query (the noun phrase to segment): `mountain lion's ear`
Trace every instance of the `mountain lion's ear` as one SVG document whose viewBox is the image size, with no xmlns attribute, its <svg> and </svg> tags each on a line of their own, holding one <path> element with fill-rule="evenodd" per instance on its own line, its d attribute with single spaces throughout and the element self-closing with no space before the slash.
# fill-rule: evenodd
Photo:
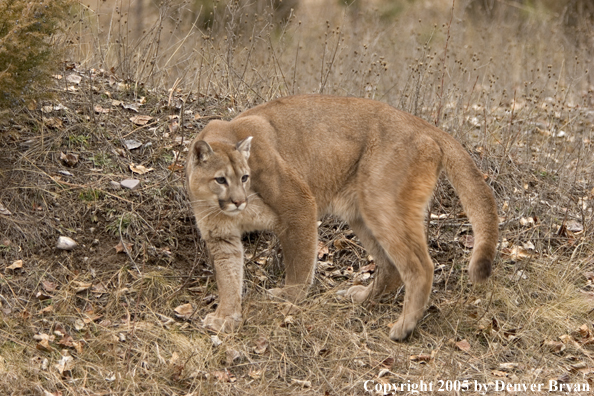
<svg viewBox="0 0 594 396">
<path fill-rule="evenodd" d="M 211 147 L 206 141 L 200 140 L 194 145 L 194 151 L 196 158 L 199 162 L 206 162 L 210 156 L 214 154 L 214 153 Z"/>
<path fill-rule="evenodd" d="M 250 136 L 240 141 L 236 144 L 236 149 L 240 152 L 242 153 L 246 160 L 249 158 L 250 154 L 251 142 L 253 138 L 254 137 Z"/>
</svg>

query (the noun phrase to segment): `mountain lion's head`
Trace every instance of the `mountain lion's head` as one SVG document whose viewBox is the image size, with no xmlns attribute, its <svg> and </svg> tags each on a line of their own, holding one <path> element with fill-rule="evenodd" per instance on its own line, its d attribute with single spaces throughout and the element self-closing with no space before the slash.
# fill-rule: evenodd
<svg viewBox="0 0 594 396">
<path fill-rule="evenodd" d="M 213 209 L 220 209 L 225 215 L 234 216 L 242 212 L 248 204 L 248 192 L 250 181 L 250 170 L 248 164 L 252 137 L 248 137 L 234 145 L 226 142 L 217 141 L 209 143 L 203 140 L 195 141 L 190 149 L 187 166 L 188 182 L 188 189 L 192 205 L 197 209 L 202 209 L 205 217 L 213 213 Z"/>
</svg>

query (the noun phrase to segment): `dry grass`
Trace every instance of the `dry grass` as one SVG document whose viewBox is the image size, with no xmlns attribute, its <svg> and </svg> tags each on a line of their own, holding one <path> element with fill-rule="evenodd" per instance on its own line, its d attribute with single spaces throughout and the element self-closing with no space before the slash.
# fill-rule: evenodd
<svg viewBox="0 0 594 396">
<path fill-rule="evenodd" d="M 280 25 L 267 15 L 244 14 L 240 5 L 231 6 L 210 31 L 193 28 L 185 19 L 170 23 L 189 2 L 165 2 L 142 38 L 114 27 L 126 25 L 126 15 L 81 12 L 80 41 L 71 47 L 72 61 L 51 88 L 59 95 L 49 108 L 9 110 L 0 120 L 0 202 L 11 214 L 0 214 L 0 393 L 8 395 L 242 395 L 367 394 L 363 382 L 413 384 L 432 382 L 435 389 L 420 394 L 455 394 L 437 391 L 438 381 L 470 381 L 469 394 L 475 394 L 474 381 L 484 384 L 500 381 L 531 384 L 555 379 L 594 386 L 593 334 L 594 274 L 592 148 L 594 112 L 590 79 L 592 34 L 573 40 L 553 16 L 537 7 L 522 17 L 472 24 L 460 3 L 450 20 L 451 3 L 444 1 L 429 9 L 418 1 L 406 6 L 393 22 L 381 18 L 379 12 L 313 2 L 297 10 L 289 21 Z M 483 170 L 500 206 L 502 240 L 492 279 L 485 286 L 469 286 L 464 270 L 471 254 L 463 239 L 470 229 L 448 181 L 441 180 L 432 203 L 428 228 L 431 255 L 436 263 L 434 290 L 428 312 L 409 341 L 397 344 L 388 339 L 388 325 L 397 319 L 402 303 L 402 293 L 365 306 L 352 305 L 335 294 L 365 276 L 369 258 L 346 225 L 329 217 L 320 227 L 321 261 L 310 299 L 288 318 L 279 305 L 265 298 L 264 290 L 282 283 L 281 251 L 273 234 L 261 233 L 246 235 L 246 280 L 243 324 L 236 334 L 210 334 L 199 323 L 216 306 L 216 285 L 188 206 L 180 170 L 185 143 L 212 118 L 229 119 L 245 108 L 277 96 L 309 92 L 365 96 L 390 103 L 438 124 L 463 142 Z M 59 235 L 72 236 L 80 245 L 70 253 L 53 248 Z M 137 190 L 113 189 L 110 182 L 135 177 L 142 181 Z M 78 154 L 79 163 L 71 169 L 60 162 L 60 152 Z M 145 175 L 131 174 L 129 163 L 155 168 Z M 134 124 L 129 118 L 139 114 L 154 117 L 145 125 Z M 191 303 L 190 317 L 178 317 L 174 308 Z M 144 145 L 128 151 L 121 141 L 134 138 Z M 93 23 L 106 15 L 113 34 Z M 139 113 L 112 101 L 136 105 Z M 116 245 L 131 243 L 119 254 Z M 22 269 L 10 266 L 23 259 Z M 82 76 L 78 84 L 67 76 Z"/>
</svg>

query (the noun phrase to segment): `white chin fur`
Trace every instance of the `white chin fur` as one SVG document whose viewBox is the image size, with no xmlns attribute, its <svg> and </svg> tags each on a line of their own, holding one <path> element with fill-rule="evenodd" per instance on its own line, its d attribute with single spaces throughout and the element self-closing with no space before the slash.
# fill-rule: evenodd
<svg viewBox="0 0 594 396">
<path fill-rule="evenodd" d="M 239 214 L 243 211 L 243 208 L 242 210 L 240 205 L 240 208 L 233 209 L 225 209 L 223 212 L 227 215 L 231 216 L 235 216 Z"/>
</svg>

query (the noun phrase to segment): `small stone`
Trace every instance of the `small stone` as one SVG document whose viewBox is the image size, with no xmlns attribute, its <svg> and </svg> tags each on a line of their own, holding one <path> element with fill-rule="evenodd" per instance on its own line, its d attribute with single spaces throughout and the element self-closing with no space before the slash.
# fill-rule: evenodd
<svg viewBox="0 0 594 396">
<path fill-rule="evenodd" d="M 115 181 L 110 181 L 110 188 L 114 190 L 118 190 L 121 189 L 122 186 L 119 182 Z"/>
<path fill-rule="evenodd" d="M 56 245 L 56 248 L 63 250 L 71 250 L 75 248 L 78 244 L 72 239 L 68 237 L 62 236 L 60 236 Z"/>
<path fill-rule="evenodd" d="M 124 180 L 120 183 L 122 187 L 129 188 L 127 189 L 133 190 L 139 185 L 140 181 L 136 179 L 128 179 Z"/>
<path fill-rule="evenodd" d="M 127 149 L 130 150 L 136 149 L 142 146 L 143 145 L 142 142 L 141 142 L 137 140 L 131 139 L 129 140 L 124 140 L 123 142 Z"/>
</svg>

